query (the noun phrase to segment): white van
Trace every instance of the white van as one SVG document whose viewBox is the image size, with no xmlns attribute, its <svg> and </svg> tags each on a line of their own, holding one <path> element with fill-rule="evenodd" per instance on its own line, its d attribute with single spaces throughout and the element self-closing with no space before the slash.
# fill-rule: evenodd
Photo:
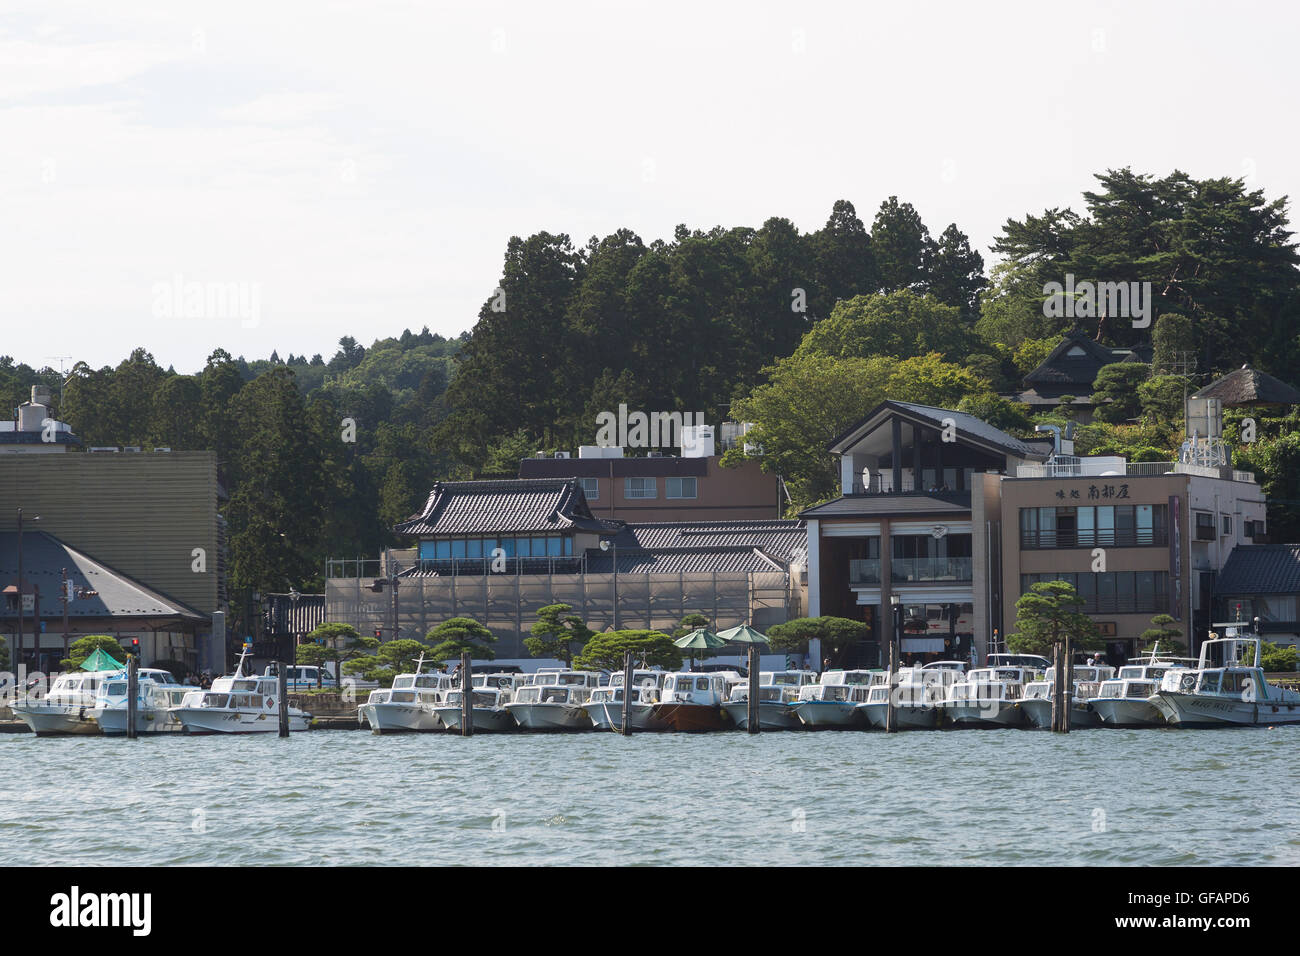
<svg viewBox="0 0 1300 956">
<path fill-rule="evenodd" d="M 337 688 L 338 684 L 330 665 L 320 668 L 310 665 L 289 665 L 287 669 L 287 689 L 291 691 L 299 691 L 319 688 Z M 275 665 L 270 665 L 264 671 L 264 676 L 278 676 Z"/>
</svg>

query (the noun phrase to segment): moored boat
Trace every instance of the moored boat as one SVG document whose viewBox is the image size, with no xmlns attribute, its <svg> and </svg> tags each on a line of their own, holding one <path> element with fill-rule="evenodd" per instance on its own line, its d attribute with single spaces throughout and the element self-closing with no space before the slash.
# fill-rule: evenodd
<svg viewBox="0 0 1300 956">
<path fill-rule="evenodd" d="M 725 672 L 682 672 L 665 675 L 660 702 L 653 706 L 653 717 L 675 732 L 704 732 L 724 729 L 725 724 L 722 706 L 727 697 L 727 677 Z"/>
<path fill-rule="evenodd" d="M 510 699 L 510 693 L 498 687 L 474 687 L 471 691 L 472 727 L 474 733 L 487 732 L 507 732 L 517 729 L 516 721 L 505 705 Z M 443 702 L 434 709 L 441 723 L 448 730 L 459 732 L 462 722 L 462 690 L 451 690 L 446 693 Z"/>
<path fill-rule="evenodd" d="M 192 691 L 193 687 L 178 683 L 169 671 L 158 669 L 140 669 L 137 678 L 138 683 L 135 728 L 137 734 L 182 732 L 184 726 L 170 710 L 181 705 L 186 694 Z M 127 729 L 128 713 L 128 679 L 124 672 L 100 683 L 92 716 L 106 736 L 124 735 Z"/>
<path fill-rule="evenodd" d="M 561 731 L 576 732 L 593 730 L 592 724 L 584 707 L 593 689 L 584 685 L 552 683 L 523 686 L 516 691 L 512 700 L 503 705 L 513 717 L 520 729 L 528 731 Z"/>
<path fill-rule="evenodd" d="M 818 684 L 801 686 L 798 699 L 792 708 L 802 724 L 809 728 L 835 728 L 842 729 L 863 726 L 866 720 L 865 712 L 858 705 L 866 703 L 870 687 L 880 684 L 887 679 L 886 672 L 877 670 L 829 670 L 821 674 Z"/>
<path fill-rule="evenodd" d="M 1021 707 L 1025 684 L 1037 678 L 1039 673 L 1032 668 L 1024 666 L 1001 666 L 971 670 L 950 686 L 941 706 L 945 721 L 959 727 L 1012 727 L 1021 725 L 1026 721 Z"/>
<path fill-rule="evenodd" d="M 193 689 L 186 692 L 179 706 L 170 708 L 170 714 L 182 724 L 183 732 L 188 735 L 278 733 L 279 727 L 278 677 L 272 676 L 246 676 L 241 672 L 249 650 L 246 644 L 233 675 L 215 679 L 210 690 Z M 289 731 L 304 731 L 310 729 L 311 714 L 291 705 L 288 709 Z"/>
<path fill-rule="evenodd" d="M 1183 727 L 1252 726 L 1300 723 L 1300 693 L 1268 683 L 1261 665 L 1262 641 L 1257 637 L 1246 638 L 1235 636 L 1209 639 L 1202 645 L 1196 670 L 1166 675 L 1150 702 L 1171 725 Z"/>
<path fill-rule="evenodd" d="M 10 704 L 14 716 L 22 720 L 38 737 L 72 735 L 95 735 L 103 732 L 93 716 L 100 682 L 119 675 L 125 679 L 125 669 L 75 671 L 56 676 L 45 695 L 30 694 Z"/>
<path fill-rule="evenodd" d="M 956 681 L 961 671 L 953 668 L 912 668 L 901 668 L 895 690 L 895 714 L 898 729 L 934 729 L 939 726 L 942 714 L 942 704 L 948 687 Z M 871 727 L 885 730 L 890 689 L 887 681 L 869 687 L 866 701 L 860 707 Z"/>
</svg>

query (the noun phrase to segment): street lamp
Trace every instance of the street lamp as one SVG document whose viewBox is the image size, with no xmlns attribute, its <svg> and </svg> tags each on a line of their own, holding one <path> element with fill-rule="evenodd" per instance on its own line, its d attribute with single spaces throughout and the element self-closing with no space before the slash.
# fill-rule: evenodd
<svg viewBox="0 0 1300 956">
<path fill-rule="evenodd" d="M 612 552 L 613 586 L 613 629 L 618 631 L 618 591 L 617 568 L 617 545 L 610 539 L 603 539 L 600 543 L 601 551 Z"/>
<path fill-rule="evenodd" d="M 17 681 L 24 645 L 24 617 L 25 603 L 23 545 L 24 509 L 20 507 L 17 510 L 18 532 L 18 624 L 16 646 L 12 656 L 15 681 Z M 39 655 L 39 627 L 36 625 L 34 641 Z M 31 520 L 40 521 L 40 515 L 34 515 Z"/>
<path fill-rule="evenodd" d="M 67 569 L 63 568 L 61 572 L 61 588 L 60 599 L 63 611 L 63 633 L 64 659 L 70 658 L 69 613 L 69 606 L 72 601 L 97 596 L 97 591 L 81 585 L 76 585 L 69 579 Z"/>
</svg>

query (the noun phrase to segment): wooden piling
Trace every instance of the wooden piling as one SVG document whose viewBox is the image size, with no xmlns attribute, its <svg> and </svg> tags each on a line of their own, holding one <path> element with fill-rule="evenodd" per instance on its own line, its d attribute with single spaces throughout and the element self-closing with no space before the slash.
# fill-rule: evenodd
<svg viewBox="0 0 1300 956">
<path fill-rule="evenodd" d="M 1063 687 L 1064 695 L 1064 702 L 1062 714 L 1062 732 L 1069 734 L 1071 726 L 1073 695 L 1073 663 L 1072 659 L 1073 651 L 1071 638 L 1067 635 L 1064 644 L 1064 654 L 1063 669 L 1064 683 Z"/>
<path fill-rule="evenodd" d="M 127 700 L 126 735 L 128 739 L 137 739 L 138 691 L 138 662 L 134 655 L 129 655 L 127 662 Z"/>
<path fill-rule="evenodd" d="M 472 678 L 471 672 L 470 655 L 467 651 L 461 654 L 460 670 L 461 674 L 461 735 L 467 737 L 473 735 Z"/>
<path fill-rule="evenodd" d="M 620 731 L 624 736 L 632 734 L 631 711 L 634 673 L 633 662 L 633 655 L 631 651 L 626 651 L 624 660 L 623 703 L 621 716 Z"/>
<path fill-rule="evenodd" d="M 279 662 L 277 668 L 278 715 L 279 723 L 278 736 L 285 739 L 290 735 L 289 722 L 288 684 L 287 678 L 288 666 L 283 662 Z"/>
<path fill-rule="evenodd" d="M 893 733 L 897 731 L 896 695 L 897 685 L 897 672 L 899 660 L 898 639 L 896 635 L 890 641 L 888 657 L 888 688 L 885 729 L 885 733 Z"/>
<path fill-rule="evenodd" d="M 760 666 L 758 646 L 750 643 L 748 650 L 748 669 L 749 691 L 747 706 L 747 729 L 750 734 L 757 734 L 760 730 L 759 667 Z"/>
</svg>

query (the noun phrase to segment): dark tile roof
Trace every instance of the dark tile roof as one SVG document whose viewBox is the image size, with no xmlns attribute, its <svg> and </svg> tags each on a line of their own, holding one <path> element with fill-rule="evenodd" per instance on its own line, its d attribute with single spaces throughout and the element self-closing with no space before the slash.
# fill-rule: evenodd
<svg viewBox="0 0 1300 956">
<path fill-rule="evenodd" d="M 751 571 L 786 571 L 791 563 L 802 560 L 807 548 L 806 524 L 799 520 L 770 519 L 703 522 L 664 522 L 626 525 L 612 540 L 618 549 L 619 573 L 653 573 Z M 612 566 L 613 552 L 588 549 L 587 566 L 589 571 L 608 573 Z"/>
<path fill-rule="evenodd" d="M 639 457 L 635 458 L 596 459 L 552 459 L 529 458 L 520 460 L 519 478 L 523 479 L 532 478 L 608 477 L 636 477 L 705 476 L 707 472 L 707 458 L 690 458 L 666 457 Z"/>
<path fill-rule="evenodd" d="M 1224 406 L 1259 404 L 1274 404 L 1291 405 L 1300 404 L 1300 392 L 1286 383 L 1268 374 L 1244 366 L 1208 384 L 1195 393 L 1193 398 L 1218 398 Z"/>
<path fill-rule="evenodd" d="M 1215 592 L 1222 595 L 1273 594 L 1300 594 L 1300 544 L 1271 544 L 1267 545 L 1239 545 L 1233 549 L 1215 585 Z"/>
<path fill-rule="evenodd" d="M 780 572 L 788 569 L 788 565 L 776 561 L 757 548 L 738 548 L 713 547 L 707 548 L 662 549 L 641 551 L 618 551 L 618 574 L 758 572 Z M 614 554 L 593 549 L 587 551 L 587 569 L 589 573 L 610 573 Z"/>
<path fill-rule="evenodd" d="M 903 418 L 937 429 L 944 429 L 944 419 L 952 419 L 957 431 L 957 438 L 984 448 L 991 448 L 1002 454 L 1042 460 L 1044 456 L 1035 448 L 974 416 L 964 412 L 911 403 L 888 400 L 877 406 L 862 419 L 831 442 L 827 449 L 834 454 L 842 454 L 868 432 L 868 425 L 884 412 L 894 412 Z"/>
<path fill-rule="evenodd" d="M 594 518 L 577 481 L 570 479 L 527 479 L 435 483 L 422 511 L 393 529 L 400 534 L 420 536 L 543 533 L 567 530 L 603 531 L 621 527 L 622 523 Z"/>
<path fill-rule="evenodd" d="M 1025 386 L 1040 386 L 1039 393 L 1047 386 L 1057 390 L 1066 387 L 1060 394 L 1090 394 L 1097 375 L 1102 367 L 1116 362 L 1141 360 L 1141 354 L 1129 349 L 1115 349 L 1104 346 L 1090 338 L 1086 332 L 1076 329 L 1065 336 L 1039 366 L 1024 377 Z M 1075 346 L 1085 353 L 1080 356 L 1067 355 Z"/>
<path fill-rule="evenodd" d="M 801 518 L 859 517 L 863 518 L 919 516 L 934 514 L 967 513 L 971 511 L 971 497 L 969 492 L 959 492 L 941 493 L 913 493 L 858 495 L 841 497 L 812 507 L 799 513 Z"/>
<path fill-rule="evenodd" d="M 69 619 L 114 617 L 131 618 L 149 617 L 206 620 L 200 612 L 162 594 L 67 545 L 52 535 L 37 531 L 26 531 L 23 536 L 23 575 L 29 589 L 34 585 L 39 588 L 42 618 L 63 614 L 59 599 L 62 569 L 67 568 L 69 578 L 75 585 L 99 592 L 95 596 L 76 599 L 69 604 Z M 0 586 L 7 587 L 17 582 L 18 532 L 0 532 Z M 7 602 L 0 602 L 0 617 L 17 618 L 17 611 L 7 611 Z"/>
</svg>

